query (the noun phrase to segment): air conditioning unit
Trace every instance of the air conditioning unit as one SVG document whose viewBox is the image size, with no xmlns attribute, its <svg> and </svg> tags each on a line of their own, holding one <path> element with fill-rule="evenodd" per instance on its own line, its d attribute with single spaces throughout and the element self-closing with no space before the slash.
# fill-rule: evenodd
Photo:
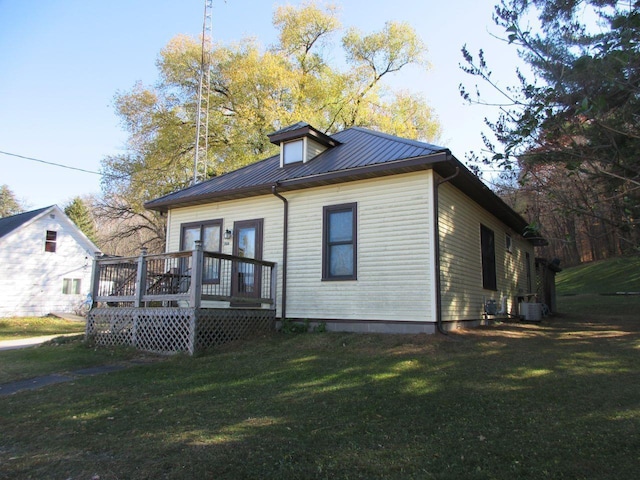
<svg viewBox="0 0 640 480">
<path fill-rule="evenodd" d="M 524 302 L 519 305 L 521 305 L 521 310 L 520 314 L 524 317 L 524 320 L 529 321 L 542 321 L 542 303 L 532 303 Z"/>
</svg>

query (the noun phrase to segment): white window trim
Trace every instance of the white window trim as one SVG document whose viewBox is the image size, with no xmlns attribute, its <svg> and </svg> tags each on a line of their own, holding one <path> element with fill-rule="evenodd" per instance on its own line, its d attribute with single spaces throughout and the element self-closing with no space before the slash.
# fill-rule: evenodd
<svg viewBox="0 0 640 480">
<path fill-rule="evenodd" d="M 307 163 L 307 137 L 302 137 L 302 138 L 280 143 L 280 166 L 283 167 L 287 165 L 291 165 L 299 163 Z M 285 163 L 284 146 L 290 143 L 298 142 L 302 140 L 302 157 L 301 161 L 297 161 L 293 162 Z"/>
</svg>

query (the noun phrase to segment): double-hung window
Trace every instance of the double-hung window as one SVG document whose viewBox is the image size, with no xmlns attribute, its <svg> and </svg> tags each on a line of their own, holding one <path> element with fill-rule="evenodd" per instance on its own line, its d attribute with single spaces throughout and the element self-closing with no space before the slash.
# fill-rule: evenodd
<svg viewBox="0 0 640 480">
<path fill-rule="evenodd" d="M 66 295 L 69 294 L 77 295 L 81 293 L 81 279 L 67 278 L 63 278 L 63 282 L 62 293 Z"/>
<path fill-rule="evenodd" d="M 323 267 L 322 276 L 323 280 L 357 280 L 357 203 L 340 205 L 328 206 L 323 207 Z"/>
<path fill-rule="evenodd" d="M 47 252 L 56 253 L 57 232 L 55 231 L 48 230 L 46 231 L 45 246 L 45 251 Z"/>
</svg>

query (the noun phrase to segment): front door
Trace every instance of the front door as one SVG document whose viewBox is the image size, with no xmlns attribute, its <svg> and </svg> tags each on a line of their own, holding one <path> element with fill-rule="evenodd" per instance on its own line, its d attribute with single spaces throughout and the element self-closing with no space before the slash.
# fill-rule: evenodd
<svg viewBox="0 0 640 480">
<path fill-rule="evenodd" d="M 234 223 L 233 254 L 239 257 L 262 260 L 262 241 L 263 219 L 254 219 L 256 220 L 239 221 Z M 232 296 L 255 298 L 259 298 L 261 290 L 261 282 L 262 270 L 259 266 L 252 263 L 247 263 L 237 262 L 233 271 Z"/>
</svg>

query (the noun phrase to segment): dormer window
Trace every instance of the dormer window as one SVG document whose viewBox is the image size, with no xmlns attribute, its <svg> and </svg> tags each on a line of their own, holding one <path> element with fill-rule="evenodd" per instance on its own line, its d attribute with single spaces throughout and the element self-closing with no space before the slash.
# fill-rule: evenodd
<svg viewBox="0 0 640 480">
<path fill-rule="evenodd" d="M 283 164 L 290 164 L 304 161 L 304 143 L 303 139 L 287 142 L 282 144 L 282 154 Z"/>
<path fill-rule="evenodd" d="M 300 122 L 268 135 L 270 142 L 280 146 L 280 165 L 281 167 L 302 162 L 307 163 L 326 150 L 341 144 L 329 136 L 317 130 L 305 122 Z"/>
</svg>

